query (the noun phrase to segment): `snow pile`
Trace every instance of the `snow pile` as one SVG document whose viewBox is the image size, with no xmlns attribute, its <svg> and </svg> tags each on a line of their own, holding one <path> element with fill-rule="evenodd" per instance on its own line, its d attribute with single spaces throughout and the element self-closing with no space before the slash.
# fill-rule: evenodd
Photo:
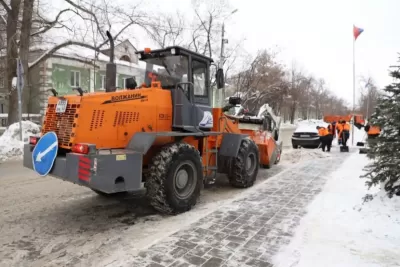
<svg viewBox="0 0 400 267">
<path fill-rule="evenodd" d="M 328 125 L 322 120 L 318 120 L 314 119 L 304 120 L 300 118 L 296 120 L 295 120 L 293 124 L 288 121 L 286 121 L 281 124 L 281 128 L 285 128 L 283 129 L 290 128 L 295 128 L 301 125 L 308 125 L 313 126 L 314 124 L 314 128 L 318 125 L 324 126 L 322 125 Z"/>
<path fill-rule="evenodd" d="M 296 127 L 296 125 L 292 124 L 289 123 L 291 122 L 283 122 L 285 123 L 281 123 L 280 129 L 295 129 Z"/>
<path fill-rule="evenodd" d="M 322 193 L 318 195 L 308 208 L 308 214 L 302 219 L 290 244 L 282 249 L 273 259 L 275 267 L 302 266 L 306 267 L 321 266 L 327 267 L 346 266 L 370 267 L 391 266 L 399 266 L 400 252 L 400 198 L 389 199 L 377 187 L 368 191 L 365 185 L 365 180 L 359 178 L 363 168 L 368 162 L 367 156 L 360 154 L 353 154 L 336 172 L 331 175 Z M 375 194 L 374 200 L 363 204 L 362 199 L 367 192 Z"/>
<path fill-rule="evenodd" d="M 322 158 L 327 158 L 331 157 L 331 152 L 324 152 L 320 149 L 305 149 L 302 148 L 298 149 L 285 149 L 282 151 L 281 162 L 283 164 L 292 164 L 307 160 Z"/>
<path fill-rule="evenodd" d="M 24 143 L 28 142 L 29 136 L 34 136 L 40 134 L 40 129 L 38 125 L 32 122 L 28 121 L 22 121 L 22 129 L 23 141 L 19 141 L 19 123 L 15 123 L 9 126 L 4 133 L 0 137 L 0 162 L 8 160 L 17 159 L 21 158 L 23 154 L 23 147 Z"/>
</svg>

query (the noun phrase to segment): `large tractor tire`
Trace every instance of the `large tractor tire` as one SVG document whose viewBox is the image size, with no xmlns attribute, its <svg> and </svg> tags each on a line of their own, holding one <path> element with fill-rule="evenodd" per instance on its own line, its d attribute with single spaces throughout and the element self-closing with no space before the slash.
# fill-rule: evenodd
<svg viewBox="0 0 400 267">
<path fill-rule="evenodd" d="M 237 157 L 231 159 L 231 169 L 228 175 L 229 181 L 232 186 L 238 188 L 247 188 L 253 186 L 257 176 L 259 168 L 259 153 L 258 148 L 253 140 L 247 139 L 243 139 L 238 153 Z"/>
<path fill-rule="evenodd" d="M 154 156 L 150 165 L 145 181 L 145 185 L 150 203 L 156 210 L 162 213 L 172 215 L 188 211 L 195 205 L 199 196 L 203 180 L 203 176 L 201 160 L 199 151 L 194 147 L 185 143 L 175 143 L 163 147 L 159 153 Z"/>
</svg>

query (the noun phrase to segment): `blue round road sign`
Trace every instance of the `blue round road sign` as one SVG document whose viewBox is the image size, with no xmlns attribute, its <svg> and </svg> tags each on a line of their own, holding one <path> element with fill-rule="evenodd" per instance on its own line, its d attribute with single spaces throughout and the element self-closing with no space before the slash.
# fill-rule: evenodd
<svg viewBox="0 0 400 267">
<path fill-rule="evenodd" d="M 52 168 L 56 159 L 58 150 L 58 140 L 57 136 L 55 132 L 48 132 L 41 137 L 38 142 L 34 148 L 32 155 L 33 167 L 34 169 L 39 175 L 44 176 L 48 175 Z"/>
</svg>

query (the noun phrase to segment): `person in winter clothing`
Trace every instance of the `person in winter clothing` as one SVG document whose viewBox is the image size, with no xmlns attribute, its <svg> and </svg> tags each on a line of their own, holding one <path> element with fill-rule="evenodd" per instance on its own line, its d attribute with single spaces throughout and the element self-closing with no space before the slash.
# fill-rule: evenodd
<svg viewBox="0 0 400 267">
<path fill-rule="evenodd" d="M 326 152 L 325 151 L 326 147 L 327 149 L 327 151 L 330 152 L 332 140 L 331 135 L 328 130 L 327 128 L 318 126 L 316 128 L 320 137 L 322 151 Z"/>
<path fill-rule="evenodd" d="M 336 136 L 336 121 L 333 121 L 332 123 L 328 125 L 328 129 L 331 133 L 332 134 L 332 138 L 335 138 Z"/>
<path fill-rule="evenodd" d="M 341 121 L 337 121 L 339 122 L 335 125 L 337 137 L 338 137 L 338 145 L 341 145 L 342 141 L 342 140 L 340 136 L 341 130 L 342 132 L 343 127 L 341 123 Z"/>
<path fill-rule="evenodd" d="M 335 125 L 333 122 L 332 124 L 328 124 L 327 128 L 328 132 L 327 139 L 328 144 L 327 145 L 328 150 L 326 151 L 330 152 L 330 149 L 332 145 L 333 139 L 335 135 Z"/>
<path fill-rule="evenodd" d="M 367 133 L 368 139 L 372 139 L 377 137 L 378 135 L 379 137 L 380 132 L 380 128 L 377 126 L 370 125 L 368 122 L 367 125 L 364 126 L 364 129 Z"/>
<path fill-rule="evenodd" d="M 338 130 L 338 139 L 342 140 L 341 141 L 340 143 L 344 146 L 346 146 L 348 140 L 350 136 L 350 125 L 344 120 L 341 120 L 337 126 Z"/>
</svg>

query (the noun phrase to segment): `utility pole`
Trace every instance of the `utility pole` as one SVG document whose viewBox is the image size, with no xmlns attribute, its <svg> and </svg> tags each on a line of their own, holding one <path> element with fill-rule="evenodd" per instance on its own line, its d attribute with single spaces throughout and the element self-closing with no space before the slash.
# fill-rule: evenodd
<svg viewBox="0 0 400 267">
<path fill-rule="evenodd" d="M 369 112 L 370 98 L 370 90 L 368 89 L 367 101 L 366 114 L 366 119 L 369 119 Z"/>
<path fill-rule="evenodd" d="M 225 39 L 225 19 L 226 19 L 230 16 L 238 11 L 238 9 L 234 9 L 226 18 L 225 16 L 224 20 L 222 24 L 221 41 L 221 42 L 220 63 L 218 67 L 222 69 L 224 64 L 224 48 L 226 43 L 228 43 L 228 41 L 229 40 Z M 221 105 L 225 98 L 225 80 L 222 87 L 222 96 Z"/>
<path fill-rule="evenodd" d="M 224 21 L 222 25 L 221 41 L 221 45 L 220 62 L 220 68 L 223 68 L 224 60 L 224 44 L 228 41 L 224 39 L 225 25 Z M 222 102 L 225 101 L 225 80 L 222 87 Z"/>
</svg>

